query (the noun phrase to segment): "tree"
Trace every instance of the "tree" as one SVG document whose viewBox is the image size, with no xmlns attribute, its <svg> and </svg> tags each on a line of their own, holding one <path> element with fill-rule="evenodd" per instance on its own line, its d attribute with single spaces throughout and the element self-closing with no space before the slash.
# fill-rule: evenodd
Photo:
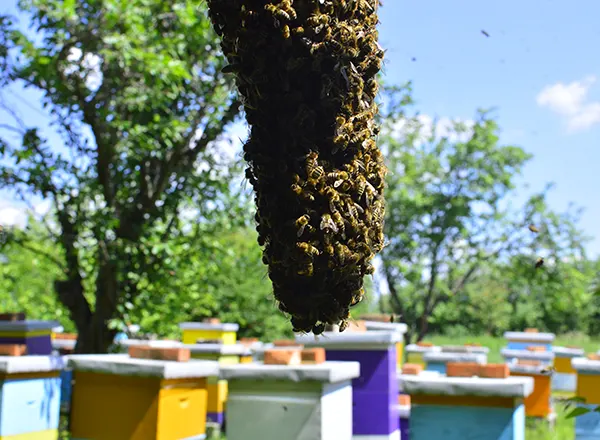
<svg viewBox="0 0 600 440">
<path fill-rule="evenodd" d="M 393 308 L 409 326 L 411 332 L 419 341 L 427 334 L 433 313 L 440 304 L 464 289 L 484 263 L 497 259 L 516 244 L 507 225 L 506 210 L 502 208 L 502 201 L 514 187 L 514 177 L 530 157 L 522 148 L 499 144 L 497 124 L 484 112 L 480 112 L 472 125 L 455 120 L 446 134 L 440 137 L 434 124 L 429 134 L 418 118 L 403 117 L 406 90 L 393 92 L 384 113 L 385 124 L 380 140 L 388 160 L 386 236 L 389 241 L 382 253 L 383 270 L 391 295 L 390 301 Z"/>
<path fill-rule="evenodd" d="M 141 280 L 169 276 L 162 263 L 169 257 L 169 241 L 187 236 L 181 217 L 183 208 L 193 205 L 198 223 L 209 223 L 216 209 L 222 206 L 219 195 L 229 190 L 226 172 L 210 149 L 238 113 L 239 104 L 221 70 L 224 64 L 203 5 L 200 1 L 116 0 L 60 1 L 52 0 L 20 1 L 19 6 L 30 14 L 33 37 L 18 31 L 14 22 L 4 17 L 0 22 L 0 40 L 6 49 L 0 53 L 4 70 L 1 86 L 23 85 L 41 92 L 46 109 L 63 141 L 61 145 L 49 145 L 40 129 L 26 125 L 6 104 L 3 109 L 12 114 L 14 125 L 5 125 L 0 150 L 6 159 L 0 173 L 0 184 L 10 187 L 28 201 L 35 196 L 52 200 L 54 219 L 47 226 L 47 236 L 63 249 L 58 264 L 62 275 L 53 282 L 58 299 L 67 308 L 79 334 L 76 352 L 105 352 L 115 332 L 107 327 L 111 320 L 122 318 L 140 293 Z M 17 234 L 15 242 L 37 249 L 32 236 Z"/>
</svg>

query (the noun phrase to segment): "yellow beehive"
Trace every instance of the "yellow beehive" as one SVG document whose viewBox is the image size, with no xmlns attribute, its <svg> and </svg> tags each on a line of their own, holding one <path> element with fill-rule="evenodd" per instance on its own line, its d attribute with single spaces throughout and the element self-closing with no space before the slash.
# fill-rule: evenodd
<svg viewBox="0 0 600 440">
<path fill-rule="evenodd" d="M 132 440 L 172 440 L 184 438 L 199 438 L 205 435 L 207 403 L 207 377 L 218 375 L 218 362 L 182 362 L 136 359 L 121 355 L 98 355 L 71 359 L 70 364 L 74 371 L 74 378 L 78 386 L 74 388 L 71 406 L 70 425 L 72 437 L 99 440 L 127 439 Z"/>
<path fill-rule="evenodd" d="M 182 331 L 182 340 L 184 344 L 196 344 L 200 340 L 220 340 L 224 344 L 235 344 L 239 325 L 232 323 L 219 323 L 217 324 L 207 323 L 184 322 L 179 325 Z"/>
</svg>

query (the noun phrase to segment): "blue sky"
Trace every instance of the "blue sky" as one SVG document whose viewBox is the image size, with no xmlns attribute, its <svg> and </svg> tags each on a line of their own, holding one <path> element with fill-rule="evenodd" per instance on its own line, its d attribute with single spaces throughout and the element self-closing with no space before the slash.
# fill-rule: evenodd
<svg viewBox="0 0 600 440">
<path fill-rule="evenodd" d="M 420 2 L 401 0 L 385 0 L 381 11 L 380 43 L 387 50 L 385 72 L 387 81 L 399 83 L 412 79 L 417 110 L 431 116 L 468 119 L 473 117 L 477 108 L 494 108 L 503 131 L 502 142 L 521 145 L 535 157 L 525 169 L 523 183 L 529 184 L 531 190 L 541 190 L 549 180 L 558 184 L 549 197 L 554 210 L 565 210 L 571 201 L 585 208 L 581 226 L 588 234 L 598 236 L 589 247 L 590 254 L 600 255 L 600 199 L 596 196 L 600 161 L 600 58 L 595 54 L 600 46 L 600 0 L 580 0 L 571 4 L 557 0 L 544 0 L 489 2 L 466 0 Z M 19 98 L 11 99 L 29 123 L 46 123 L 39 112 L 39 99 L 38 95 L 18 90 Z M 0 12 L 14 11 L 15 0 L 0 0 Z M 0 193 L 0 211 L 13 209 L 5 193 Z M 484 29 L 490 37 L 482 34 Z"/>
</svg>

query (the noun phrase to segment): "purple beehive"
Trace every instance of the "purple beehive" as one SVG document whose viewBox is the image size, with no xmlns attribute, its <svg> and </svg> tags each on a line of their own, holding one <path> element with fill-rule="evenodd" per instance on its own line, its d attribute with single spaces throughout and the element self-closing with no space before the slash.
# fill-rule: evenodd
<svg viewBox="0 0 600 440">
<path fill-rule="evenodd" d="M 327 361 L 358 361 L 360 365 L 360 376 L 353 380 L 353 439 L 367 438 L 371 440 L 400 440 L 400 422 L 397 404 L 399 392 L 396 369 L 396 351 L 395 344 L 402 340 L 402 335 L 397 332 L 389 331 L 370 331 L 365 333 L 355 332 L 347 332 L 343 333 L 327 332 L 321 337 L 315 339 L 312 335 L 301 335 L 296 337 L 296 341 L 308 347 L 325 347 Z"/>
<path fill-rule="evenodd" d="M 27 320 L 23 321 L 0 321 L 0 345 L 16 344 L 27 345 L 27 355 L 50 355 L 52 351 L 51 337 L 52 329 L 61 325 L 57 322 L 53 321 L 42 321 Z"/>
</svg>

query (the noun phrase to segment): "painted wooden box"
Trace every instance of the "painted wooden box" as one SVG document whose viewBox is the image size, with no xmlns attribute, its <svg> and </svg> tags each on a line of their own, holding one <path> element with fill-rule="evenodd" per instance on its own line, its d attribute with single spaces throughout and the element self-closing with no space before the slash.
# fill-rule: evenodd
<svg viewBox="0 0 600 440">
<path fill-rule="evenodd" d="M 423 360 L 425 363 L 425 369 L 428 371 L 436 371 L 442 374 L 446 374 L 446 365 L 451 362 L 465 362 L 481 364 L 487 364 L 487 355 L 482 353 L 463 353 L 441 352 L 428 352 L 423 354 Z"/>
<path fill-rule="evenodd" d="M 552 390 L 564 392 L 576 392 L 577 376 L 577 372 L 572 366 L 572 358 L 581 357 L 585 355 L 585 351 L 581 348 L 561 347 L 553 347 L 553 352 L 555 356 L 554 361 L 554 373 L 552 377 Z"/>
<path fill-rule="evenodd" d="M 402 339 L 396 345 L 397 366 L 399 370 L 402 368 L 404 357 L 404 336 L 407 331 L 407 325 L 403 323 L 390 323 L 386 322 L 370 321 L 364 321 L 367 331 L 396 331 L 402 335 Z"/>
<path fill-rule="evenodd" d="M 353 440 L 399 440 L 400 436 L 399 417 L 397 411 L 398 386 L 396 372 L 396 343 L 401 340 L 401 336 L 398 332 L 380 331 L 368 331 L 363 333 L 355 332 L 340 333 L 334 332 L 326 332 L 320 337 L 316 338 L 312 335 L 297 335 L 295 340 L 306 347 L 325 347 L 327 361 L 358 361 L 360 365 L 360 376 L 352 381 L 353 411 Z"/>
<path fill-rule="evenodd" d="M 252 353 L 250 348 L 241 344 L 184 344 L 185 348 L 189 348 L 193 359 L 204 360 L 218 361 L 220 365 L 233 365 L 252 362 Z M 223 426 L 228 395 L 228 387 L 227 380 L 220 379 L 217 375 L 208 377 L 208 385 L 207 420 Z"/>
<path fill-rule="evenodd" d="M 441 347 L 437 346 L 422 346 L 415 344 L 410 344 L 405 347 L 406 357 L 406 362 L 408 363 L 421 365 L 425 368 L 425 362 L 423 359 L 423 354 L 431 352 L 441 352 Z"/>
<path fill-rule="evenodd" d="M 86 355 L 69 358 L 69 365 L 73 370 L 75 385 L 71 402 L 70 425 L 72 440 L 159 440 L 202 439 L 206 435 L 207 377 L 218 374 L 218 363 L 209 361 L 181 362 L 129 358 L 126 354 L 111 355 Z"/>
<path fill-rule="evenodd" d="M 60 395 L 61 391 L 59 374 L 64 362 L 58 357 L 33 355 L 20 357 L 0 357 L 0 440 L 56 440 L 58 433 L 60 409 Z"/>
<path fill-rule="evenodd" d="M 358 362 L 327 362 L 321 364 L 288 366 L 289 365 L 266 365 L 258 363 L 222 366 L 220 376 L 229 382 L 229 397 L 227 415 L 227 440 L 259 439 L 264 440 L 298 439 L 323 440 L 352 440 L 352 389 L 351 380 L 359 376 L 360 366 Z"/>
<path fill-rule="evenodd" d="M 235 344 L 239 327 L 239 325 L 234 323 L 221 323 L 217 324 L 189 322 L 185 322 L 178 325 L 182 331 L 182 340 L 184 344 L 196 344 L 200 339 L 209 340 L 221 340 L 223 344 Z"/>
<path fill-rule="evenodd" d="M 544 346 L 548 352 L 552 352 L 552 346 L 555 336 L 553 333 L 540 333 L 520 332 L 516 332 L 505 332 L 504 337 L 507 341 L 507 349 L 524 350 L 531 346 Z"/>
<path fill-rule="evenodd" d="M 555 416 L 553 408 L 551 390 L 551 382 L 552 370 L 547 366 L 540 366 L 522 365 L 511 363 L 509 366 L 511 377 L 527 377 L 532 378 L 534 382 L 534 386 L 531 394 L 524 399 L 526 417 L 543 418 L 552 421 Z"/>
<path fill-rule="evenodd" d="M 579 403 L 578 406 L 584 406 L 590 409 L 594 409 L 600 405 L 600 360 L 592 360 L 583 357 L 572 359 L 572 367 L 577 371 L 577 382 L 576 395 L 581 398 L 585 399 L 585 403 Z M 596 440 L 600 439 L 600 412 L 592 411 L 575 418 L 575 440 Z"/>
<path fill-rule="evenodd" d="M 525 413 L 522 400 L 532 392 L 534 381 L 530 378 L 514 378 L 498 379 L 473 377 L 469 378 L 450 377 L 420 374 L 422 375 L 399 375 L 400 389 L 411 396 L 410 425 L 410 440 L 463 440 L 467 439 L 498 440 L 525 440 Z"/>
<path fill-rule="evenodd" d="M 58 323 L 54 321 L 42 321 L 27 320 L 23 321 L 0 321 L 0 344 L 18 344 L 27 345 L 27 355 L 50 355 L 52 351 L 51 337 L 52 329 L 58 326 Z"/>
</svg>

